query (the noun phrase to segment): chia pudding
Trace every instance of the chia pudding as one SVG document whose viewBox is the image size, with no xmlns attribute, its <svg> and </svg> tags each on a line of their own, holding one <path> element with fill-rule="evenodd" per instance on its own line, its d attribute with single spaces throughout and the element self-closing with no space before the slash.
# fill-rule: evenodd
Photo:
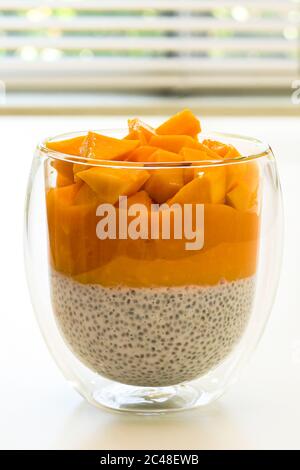
<svg viewBox="0 0 300 470">
<path fill-rule="evenodd" d="M 124 384 L 139 386 L 167 386 L 193 380 L 203 375 L 223 361 L 239 341 L 247 325 L 253 302 L 255 287 L 255 276 L 230 282 L 221 282 L 216 286 L 148 287 L 143 288 L 121 287 L 103 287 L 98 284 L 83 284 L 53 270 L 51 276 L 51 290 L 53 309 L 58 326 L 68 346 L 73 352 L 88 368 L 105 377 Z"/>
</svg>

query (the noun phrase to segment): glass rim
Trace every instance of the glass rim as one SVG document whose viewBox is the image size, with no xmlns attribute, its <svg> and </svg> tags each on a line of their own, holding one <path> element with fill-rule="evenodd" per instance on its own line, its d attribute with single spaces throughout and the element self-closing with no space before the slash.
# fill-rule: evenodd
<svg viewBox="0 0 300 470">
<path fill-rule="evenodd" d="M 192 165 L 199 168 L 206 167 L 223 166 L 233 164 L 239 164 L 265 157 L 274 156 L 271 147 L 266 143 L 257 138 L 236 134 L 212 131 L 200 132 L 199 135 L 206 139 L 216 140 L 215 138 L 221 138 L 243 141 L 241 142 L 262 146 L 261 151 L 228 159 L 208 160 L 191 161 L 157 162 L 138 162 L 117 160 L 95 159 L 78 155 L 67 154 L 47 147 L 47 143 L 53 141 L 67 140 L 72 138 L 87 135 L 89 131 L 76 131 L 74 132 L 68 132 L 43 139 L 37 146 L 37 151 L 47 158 L 56 160 L 65 161 L 76 164 L 99 167 L 127 168 L 138 169 L 146 168 L 150 169 L 173 168 L 184 168 Z M 103 129 L 92 131 L 100 134 L 110 136 L 111 133 L 122 132 L 126 133 L 127 129 L 123 128 L 103 128 Z"/>
</svg>

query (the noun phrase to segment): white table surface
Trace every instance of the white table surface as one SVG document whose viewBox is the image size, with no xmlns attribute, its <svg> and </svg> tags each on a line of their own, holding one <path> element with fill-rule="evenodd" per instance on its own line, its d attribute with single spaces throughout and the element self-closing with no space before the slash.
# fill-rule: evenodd
<svg viewBox="0 0 300 470">
<path fill-rule="evenodd" d="M 286 226 L 284 261 L 280 285 L 272 315 L 262 340 L 243 376 L 218 402 L 206 409 L 158 417 L 142 417 L 116 414 L 94 408 L 86 402 L 67 384 L 48 353 L 35 321 L 26 286 L 23 264 L 22 235 L 24 194 L 33 150 L 37 141 L 44 136 L 80 129 L 122 126 L 126 118 L 74 117 L 0 117 L 1 176 L 0 181 L 0 206 L 1 210 L 0 235 L 1 263 L 0 278 L 1 286 L 0 349 L 0 449 L 221 449 L 300 448 L 300 272 L 300 118 L 208 118 L 204 122 L 206 128 L 262 137 L 270 142 L 278 159 L 284 194 Z"/>
</svg>

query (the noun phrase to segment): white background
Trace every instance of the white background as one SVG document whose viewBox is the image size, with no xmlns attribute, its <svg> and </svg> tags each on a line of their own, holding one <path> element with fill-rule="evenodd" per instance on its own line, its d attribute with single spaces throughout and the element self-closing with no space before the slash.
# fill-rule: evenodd
<svg viewBox="0 0 300 470">
<path fill-rule="evenodd" d="M 1 257 L 0 284 L 1 288 L 0 347 L 0 448 L 9 449 L 154 449 L 181 449 L 300 448 L 300 279 L 299 275 L 300 259 L 300 118 L 207 118 L 203 123 L 205 128 L 261 137 L 270 142 L 278 160 L 284 194 L 286 227 L 284 260 L 280 285 L 274 308 L 263 339 L 238 384 L 231 388 L 223 398 L 209 408 L 161 417 L 141 417 L 116 414 L 94 408 L 83 400 L 65 381 L 46 349 L 33 315 L 25 280 L 22 243 L 24 197 L 32 155 L 36 143 L 44 136 L 75 130 L 106 127 L 119 127 L 125 124 L 126 118 L 74 117 L 0 117 L 1 176 L 0 181 L 0 243 Z"/>
</svg>

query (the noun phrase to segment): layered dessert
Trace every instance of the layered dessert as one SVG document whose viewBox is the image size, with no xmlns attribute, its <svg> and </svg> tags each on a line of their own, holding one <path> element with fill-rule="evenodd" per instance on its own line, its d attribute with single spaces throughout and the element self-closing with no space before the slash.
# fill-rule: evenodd
<svg viewBox="0 0 300 470">
<path fill-rule="evenodd" d="M 47 189 L 46 198 L 49 235 L 50 282 L 54 315 L 63 338 L 76 357 L 89 368 L 102 376 L 121 383 L 139 386 L 167 386 L 197 379 L 225 360 L 242 337 L 250 316 L 254 297 L 260 221 L 260 173 L 256 161 L 243 157 L 232 145 L 202 138 L 199 120 L 189 110 L 184 110 L 154 129 L 137 119 L 129 120 L 129 132 L 120 139 L 92 132 L 65 140 L 52 140 L 46 143 L 51 157 L 46 166 Z"/>
</svg>

